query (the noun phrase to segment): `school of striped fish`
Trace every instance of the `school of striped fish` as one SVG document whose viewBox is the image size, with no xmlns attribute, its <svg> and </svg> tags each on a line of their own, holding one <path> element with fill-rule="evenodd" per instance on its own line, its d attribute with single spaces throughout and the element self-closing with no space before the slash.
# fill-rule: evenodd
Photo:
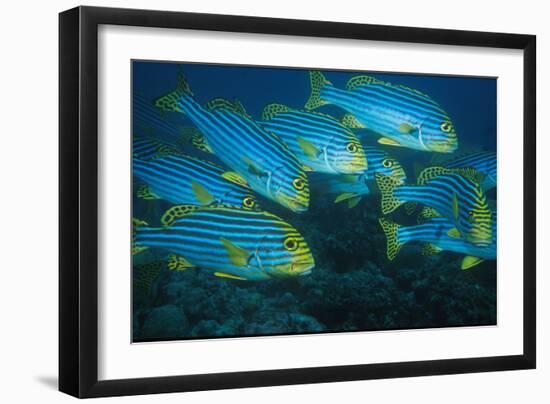
<svg viewBox="0 0 550 404">
<path fill-rule="evenodd" d="M 333 86 L 328 73 L 309 72 L 310 97 L 299 105 L 267 104 L 260 116 L 252 116 L 238 99 L 215 98 L 204 104 L 197 101 L 192 84 L 179 69 L 174 90 L 153 100 L 133 94 L 133 171 L 135 196 L 146 201 L 163 201 L 166 207 L 162 214 L 149 220 L 134 217 L 132 251 L 135 257 L 151 248 L 166 252 L 167 268 L 174 270 L 206 269 L 217 277 L 241 281 L 261 281 L 310 275 L 315 269 L 315 257 L 300 229 L 292 225 L 294 216 L 306 213 L 319 195 L 332 198 L 335 209 L 375 209 L 380 212 L 379 228 L 371 230 L 385 234 L 386 250 L 381 252 L 390 262 L 409 244 L 422 244 L 421 255 L 428 256 L 446 251 L 462 255 L 461 270 L 467 270 L 486 260 L 496 260 L 496 202 L 486 194 L 497 187 L 496 152 L 481 151 L 459 155 L 459 137 L 451 117 L 435 99 L 418 90 L 365 75 L 353 76 L 344 88 Z M 392 152 L 392 148 L 400 148 L 412 153 L 429 153 L 446 157 L 408 173 Z M 139 283 L 150 285 L 148 275 L 157 276 L 161 266 L 156 262 L 144 266 Z M 416 224 L 400 224 L 390 216 L 401 209 L 416 220 Z M 277 204 L 289 214 L 276 215 L 262 208 L 262 200 Z M 191 123 L 187 126 L 180 126 L 165 118 L 165 114 L 179 114 Z M 335 117 L 321 110 L 327 104 L 341 110 Z"/>
</svg>

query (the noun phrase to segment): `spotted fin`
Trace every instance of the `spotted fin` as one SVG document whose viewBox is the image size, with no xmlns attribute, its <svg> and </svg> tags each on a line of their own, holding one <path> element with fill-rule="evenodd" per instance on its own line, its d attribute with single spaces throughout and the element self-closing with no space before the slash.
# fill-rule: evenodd
<svg viewBox="0 0 550 404">
<path fill-rule="evenodd" d="M 223 237 L 220 237 L 220 240 L 226 249 L 230 260 L 235 266 L 241 267 L 245 267 L 248 265 L 248 261 L 251 255 L 247 250 L 236 245 L 229 240 Z"/>
<path fill-rule="evenodd" d="M 191 187 L 194 195 L 196 199 L 199 203 L 203 205 L 207 205 L 211 203 L 215 200 L 214 196 L 203 186 L 195 181 L 191 181 Z"/>
<path fill-rule="evenodd" d="M 315 109 L 321 106 L 328 104 L 329 102 L 322 99 L 320 95 L 322 88 L 327 85 L 332 85 L 324 76 L 320 71 L 311 71 L 310 75 L 311 93 L 309 98 L 305 105 L 305 109 L 310 110 Z"/>
<path fill-rule="evenodd" d="M 461 269 L 463 270 L 467 270 L 479 264 L 484 261 L 484 259 L 479 257 L 471 256 L 465 256 L 462 261 L 461 265 Z"/>
<path fill-rule="evenodd" d="M 434 244 L 428 243 L 429 244 L 425 244 L 422 249 L 422 255 L 425 256 L 432 256 L 442 251 L 442 249 Z"/>
<path fill-rule="evenodd" d="M 400 225 L 389 220 L 384 218 L 379 218 L 379 222 L 386 237 L 387 244 L 386 249 L 387 257 L 390 261 L 394 259 L 403 245 L 403 243 L 398 240 L 398 232 Z"/>
<path fill-rule="evenodd" d="M 165 226 L 170 226 L 173 222 L 182 217 L 201 208 L 200 206 L 188 204 L 183 205 L 177 205 L 172 207 L 165 212 L 161 218 L 161 223 Z"/>
<path fill-rule="evenodd" d="M 161 198 L 153 192 L 152 192 L 149 186 L 148 185 L 145 185 L 141 186 L 137 189 L 136 194 L 137 198 L 145 200 L 156 200 Z"/>
<path fill-rule="evenodd" d="M 345 192 L 341 194 L 340 194 L 335 198 L 334 202 L 337 203 L 353 198 L 357 197 L 359 195 L 356 193 L 349 192 Z"/>
<path fill-rule="evenodd" d="M 417 223 L 421 223 L 433 218 L 438 218 L 442 216 L 432 207 L 424 206 L 420 212 L 417 218 Z"/>
<path fill-rule="evenodd" d="M 346 88 L 348 91 L 352 91 L 360 87 L 361 87 L 372 84 L 382 84 L 383 82 L 371 76 L 365 75 L 360 75 L 352 77 L 348 82 L 347 81 Z"/>
<path fill-rule="evenodd" d="M 234 171 L 228 171 L 223 173 L 222 172 L 221 176 L 228 181 L 247 188 L 251 188 L 247 182 L 242 175 Z"/>
<path fill-rule="evenodd" d="M 168 263 L 167 265 L 168 269 L 173 270 L 186 270 L 195 266 L 192 264 L 183 257 L 179 255 L 174 254 L 170 254 L 168 257 Z"/>
<path fill-rule="evenodd" d="M 133 282 L 134 292 L 136 297 L 146 298 L 150 296 L 153 285 L 163 268 L 165 264 L 161 261 L 155 261 L 144 264 L 138 265 L 133 265 Z"/>
<path fill-rule="evenodd" d="M 319 150 L 314 144 L 300 136 L 297 136 L 297 140 L 300 147 L 304 153 L 304 154 L 310 158 L 316 158 L 320 155 Z"/>
<path fill-rule="evenodd" d="M 229 279 L 240 280 L 246 281 L 248 279 L 241 277 L 221 272 L 215 272 L 214 275 L 221 278 L 225 278 Z"/>
<path fill-rule="evenodd" d="M 341 119 L 341 124 L 351 129 L 358 129 L 365 128 L 365 124 L 364 126 L 355 116 L 350 113 L 346 113 Z"/>
<path fill-rule="evenodd" d="M 247 113 L 244 107 L 240 101 L 236 100 L 232 102 L 226 99 L 222 98 L 215 98 L 211 100 L 206 104 L 206 109 L 210 111 L 214 111 L 219 110 L 228 111 L 248 118 L 250 117 Z"/>
<path fill-rule="evenodd" d="M 426 168 L 421 171 L 417 178 L 417 183 L 420 185 L 424 185 L 432 179 L 444 174 L 448 174 L 453 172 L 452 170 L 444 167 L 438 166 L 432 166 Z"/>
<path fill-rule="evenodd" d="M 185 127 L 180 129 L 180 135 L 178 139 L 180 143 L 184 145 L 191 144 L 196 148 L 204 152 L 209 153 L 213 153 L 212 149 L 208 143 L 206 138 L 197 128 L 191 127 Z"/>
<path fill-rule="evenodd" d="M 400 185 L 398 180 L 397 180 L 392 177 L 384 175 L 380 173 L 376 173 L 375 176 L 378 187 L 381 193 L 381 208 L 383 214 L 388 214 L 392 212 L 404 203 L 404 201 L 401 201 L 394 196 L 394 190 Z"/>
<path fill-rule="evenodd" d="M 184 111 L 180 105 L 179 101 L 181 97 L 188 95 L 188 96 L 192 96 L 193 94 L 186 80 L 181 67 L 178 72 L 177 86 L 175 90 L 155 100 L 155 106 L 162 111 L 175 112 L 184 113 Z"/>
<path fill-rule="evenodd" d="M 291 112 L 292 110 L 291 108 L 285 105 L 277 103 L 271 103 L 273 104 L 268 104 L 264 109 L 262 113 L 262 120 L 266 121 L 271 119 L 280 113 Z"/>
<path fill-rule="evenodd" d="M 378 139 L 378 143 L 383 145 L 387 145 L 403 147 L 402 146 L 398 141 L 394 140 L 386 137 L 382 137 Z"/>
</svg>

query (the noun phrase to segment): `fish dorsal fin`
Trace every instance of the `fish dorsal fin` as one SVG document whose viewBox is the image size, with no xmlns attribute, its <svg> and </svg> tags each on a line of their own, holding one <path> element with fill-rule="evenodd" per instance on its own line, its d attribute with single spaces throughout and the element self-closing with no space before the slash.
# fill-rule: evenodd
<svg viewBox="0 0 550 404">
<path fill-rule="evenodd" d="M 137 189 L 136 194 L 137 198 L 145 200 L 156 200 L 161 198 L 157 195 L 150 189 L 149 185 L 142 185 Z"/>
<path fill-rule="evenodd" d="M 188 204 L 182 205 L 177 205 L 170 208 L 164 213 L 161 219 L 161 223 L 165 226 L 169 226 L 174 223 L 174 221 L 201 208 L 201 206 Z"/>
<path fill-rule="evenodd" d="M 229 111 L 247 118 L 250 118 L 241 102 L 237 100 L 232 102 L 226 99 L 222 98 L 215 98 L 211 100 L 206 104 L 206 109 L 210 111 Z"/>
<path fill-rule="evenodd" d="M 387 243 L 387 247 L 386 251 L 387 253 L 387 257 L 390 261 L 394 259 L 398 253 L 401 248 L 403 244 L 398 238 L 398 232 L 400 225 L 389 220 L 384 218 L 379 218 L 379 222 L 386 237 Z"/>
<path fill-rule="evenodd" d="M 224 278 L 238 280 L 246 281 L 248 279 L 241 277 L 221 272 L 214 272 L 214 275 L 221 278 Z"/>
<path fill-rule="evenodd" d="M 446 174 L 453 173 L 454 170 L 439 166 L 432 166 L 426 168 L 419 173 L 417 180 L 418 185 L 424 185 L 431 180 L 441 175 Z"/>
<path fill-rule="evenodd" d="M 364 126 L 355 116 L 350 113 L 346 113 L 341 119 L 341 124 L 346 127 L 352 129 L 358 129 L 365 128 L 365 124 Z"/>
<path fill-rule="evenodd" d="M 310 110 L 315 109 L 321 106 L 328 104 L 328 101 L 321 98 L 321 89 L 327 85 L 332 85 L 324 76 L 320 71 L 310 71 L 310 77 L 311 91 L 310 96 L 308 100 L 305 105 L 305 110 Z"/>
<path fill-rule="evenodd" d="M 193 94 L 186 80 L 182 69 L 178 68 L 177 85 L 176 89 L 169 93 L 156 99 L 154 105 L 162 111 L 177 112 L 184 112 L 179 103 L 180 98 L 186 95 L 193 96 Z"/>
<path fill-rule="evenodd" d="M 272 103 L 267 105 L 264 109 L 262 113 L 262 120 L 269 120 L 281 113 L 285 113 L 290 112 L 293 110 L 291 108 L 283 104 L 276 103 Z"/>
<path fill-rule="evenodd" d="M 224 237 L 220 237 L 220 240 L 225 248 L 229 257 L 229 258 L 233 265 L 240 267 L 246 267 L 251 254 L 243 248 L 236 245 L 232 242 Z"/>
<path fill-rule="evenodd" d="M 433 207 L 424 206 L 420 212 L 416 220 L 420 223 L 424 222 L 430 219 L 442 217 L 441 216 Z"/>
<path fill-rule="evenodd" d="M 345 192 L 341 194 L 340 194 L 335 198 L 334 202 L 337 203 L 357 197 L 358 195 L 357 193 L 349 192 Z"/>
<path fill-rule="evenodd" d="M 471 256 L 465 256 L 462 261 L 461 265 L 461 269 L 463 270 L 467 270 L 479 264 L 484 261 L 484 259 L 479 257 Z"/>
<path fill-rule="evenodd" d="M 196 199 L 201 205 L 207 205 L 211 203 L 215 200 L 214 196 L 202 185 L 199 183 L 195 181 L 191 181 L 191 188 Z"/>
<path fill-rule="evenodd" d="M 320 155 L 319 150 L 314 144 L 300 136 L 297 136 L 297 140 L 300 147 L 306 156 L 310 157 L 311 158 L 316 158 Z"/>
<path fill-rule="evenodd" d="M 223 173 L 222 172 L 221 176 L 228 181 L 247 188 L 251 188 L 243 176 L 237 172 L 233 171 L 228 171 Z"/>
<path fill-rule="evenodd" d="M 178 142 L 183 145 L 192 144 L 196 148 L 204 152 L 213 153 L 213 151 L 208 143 L 206 138 L 197 128 L 193 127 L 184 127 L 180 129 L 180 134 L 178 138 Z"/>
<path fill-rule="evenodd" d="M 358 75 L 360 76 L 355 76 L 350 79 L 346 84 L 346 88 L 348 91 L 352 91 L 360 87 L 361 87 L 372 84 L 383 84 L 384 82 L 375 78 L 375 77 L 370 76 L 366 75 Z"/>
<path fill-rule="evenodd" d="M 195 266 L 188 261 L 182 256 L 175 254 L 170 254 L 167 258 L 168 263 L 167 264 L 168 269 L 173 270 L 186 270 Z"/>
<path fill-rule="evenodd" d="M 486 175 L 483 173 L 473 168 L 469 167 L 464 167 L 466 168 L 456 168 L 452 170 L 470 180 L 479 184 L 485 179 Z"/>
<path fill-rule="evenodd" d="M 425 244 L 422 249 L 422 255 L 425 256 L 432 256 L 442 251 L 442 249 L 434 244 L 428 243 L 429 244 Z"/>
</svg>

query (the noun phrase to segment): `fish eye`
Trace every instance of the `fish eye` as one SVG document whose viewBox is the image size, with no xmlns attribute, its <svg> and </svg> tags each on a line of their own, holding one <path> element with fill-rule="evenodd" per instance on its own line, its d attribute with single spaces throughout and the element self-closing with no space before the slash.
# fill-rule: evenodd
<svg viewBox="0 0 550 404">
<path fill-rule="evenodd" d="M 247 196 L 243 199 L 242 206 L 248 208 L 253 208 L 256 204 L 254 200 L 251 196 Z"/>
<path fill-rule="evenodd" d="M 346 147 L 347 151 L 351 153 L 356 153 L 358 151 L 358 147 L 356 143 L 348 143 Z"/>
<path fill-rule="evenodd" d="M 300 190 L 304 189 L 305 185 L 305 181 L 301 178 L 297 178 L 293 180 L 293 185 L 295 189 Z"/>
<path fill-rule="evenodd" d="M 383 167 L 388 168 L 394 167 L 393 166 L 393 161 L 390 159 L 384 159 L 382 162 Z"/>
<path fill-rule="evenodd" d="M 298 247 L 298 241 L 293 237 L 289 237 L 285 239 L 283 244 L 286 250 L 287 249 L 289 251 L 295 251 Z"/>
<path fill-rule="evenodd" d="M 442 123 L 441 122 L 440 128 L 443 132 L 448 133 L 453 131 L 453 127 L 452 123 L 446 121 Z"/>
</svg>

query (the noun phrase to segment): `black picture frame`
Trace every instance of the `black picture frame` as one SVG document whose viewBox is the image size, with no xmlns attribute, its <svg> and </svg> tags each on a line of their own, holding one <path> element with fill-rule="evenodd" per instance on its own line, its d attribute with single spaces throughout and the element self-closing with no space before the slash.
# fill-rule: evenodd
<svg viewBox="0 0 550 404">
<path fill-rule="evenodd" d="M 59 386 L 61 391 L 80 398 L 283 385 L 494 371 L 536 368 L 536 132 L 536 36 L 526 35 L 342 23 L 159 11 L 86 7 L 78 7 L 59 14 L 59 179 L 60 183 L 59 228 Z M 286 369 L 228 373 L 187 375 L 98 381 L 98 164 L 98 28 L 99 24 L 169 28 L 367 40 L 518 49 L 523 50 L 524 68 L 523 118 L 524 163 L 523 306 L 523 353 L 519 355 L 341 366 Z"/>
</svg>

